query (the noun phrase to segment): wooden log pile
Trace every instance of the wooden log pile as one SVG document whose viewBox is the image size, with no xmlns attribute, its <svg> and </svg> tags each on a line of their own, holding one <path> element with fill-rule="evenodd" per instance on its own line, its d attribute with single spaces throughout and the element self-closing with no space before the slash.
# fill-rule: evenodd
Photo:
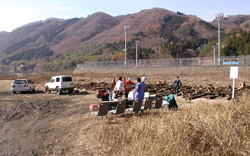
<svg viewBox="0 0 250 156">
<path fill-rule="evenodd" d="M 231 99 L 232 94 L 232 90 L 231 86 L 224 86 L 216 87 L 211 84 L 204 86 L 200 85 L 194 86 L 182 86 L 179 88 L 179 92 L 176 96 L 181 96 L 187 100 L 191 100 L 199 98 L 203 98 L 212 99 L 220 97 L 225 97 L 229 99 Z M 154 94 L 159 97 L 164 97 L 170 94 L 176 94 L 175 89 L 171 84 L 166 83 L 166 81 L 158 81 L 160 82 L 155 82 L 155 84 L 148 84 L 147 87 L 147 91 L 151 93 L 149 94 Z M 101 83 L 92 82 L 85 84 L 83 84 L 78 88 L 95 91 L 98 89 L 111 89 L 112 87 L 112 83 L 100 82 Z M 237 90 L 235 87 L 235 97 L 240 96 L 245 92 L 249 90 L 250 86 L 245 86 Z"/>
<path fill-rule="evenodd" d="M 81 85 L 80 88 L 85 88 L 83 89 L 95 91 L 98 89 L 110 89 L 112 84 L 110 83 L 102 82 L 98 83 L 94 82 L 89 82 L 91 83 Z"/>
<path fill-rule="evenodd" d="M 177 96 L 181 96 L 187 100 L 191 100 L 199 98 L 203 98 L 212 99 L 220 97 L 225 97 L 229 99 L 231 99 L 232 90 L 231 86 L 221 87 L 216 87 L 211 84 L 210 84 L 206 86 L 198 85 L 193 87 L 189 86 L 182 86 L 179 88 L 179 92 L 177 95 Z M 156 96 L 161 97 L 168 96 L 166 95 L 172 94 L 176 94 L 175 89 L 173 86 L 168 84 L 164 81 L 158 81 L 160 82 L 153 84 L 155 85 L 148 85 L 148 91 L 152 94 L 156 94 Z M 235 87 L 235 97 L 239 96 L 243 94 L 243 92 L 247 91 L 250 87 L 246 86 L 245 88 L 237 89 Z"/>
</svg>

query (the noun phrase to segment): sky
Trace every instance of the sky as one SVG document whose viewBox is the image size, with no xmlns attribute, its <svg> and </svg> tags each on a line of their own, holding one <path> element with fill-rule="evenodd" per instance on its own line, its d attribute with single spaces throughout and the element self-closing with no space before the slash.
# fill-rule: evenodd
<svg viewBox="0 0 250 156">
<path fill-rule="evenodd" d="M 67 19 L 78 17 L 77 18 L 83 17 L 84 18 L 96 12 L 103 12 L 108 14 L 112 16 L 116 16 L 129 14 L 136 13 L 142 10 L 146 9 L 159 8 L 163 8 L 175 12 L 179 11 L 187 15 L 195 15 L 204 20 L 208 21 L 208 22 L 213 20 L 216 13 L 224 13 L 224 15 L 250 14 L 250 0 L 0 0 L 0 31 L 5 31 L 10 32 L 14 29 L 29 23 L 47 19 L 52 17 L 56 18 Z"/>
</svg>

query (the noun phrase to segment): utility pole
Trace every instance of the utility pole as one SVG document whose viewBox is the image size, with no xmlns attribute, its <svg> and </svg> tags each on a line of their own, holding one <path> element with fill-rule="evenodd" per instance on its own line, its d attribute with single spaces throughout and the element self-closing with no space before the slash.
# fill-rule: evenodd
<svg viewBox="0 0 250 156">
<path fill-rule="evenodd" d="M 127 36 L 126 38 L 126 32 L 128 28 L 129 30 L 130 26 L 131 25 L 126 25 L 128 26 L 124 26 L 125 34 L 125 62 L 124 63 L 126 68 L 127 66 L 127 57 L 126 59 L 127 51 L 127 45 L 126 40 Z"/>
<path fill-rule="evenodd" d="M 218 22 L 218 63 L 220 66 L 220 24 L 219 24 L 221 20 L 222 20 L 224 15 L 222 14 L 224 13 L 217 13 L 219 14 L 215 14 L 215 18 Z"/>
<path fill-rule="evenodd" d="M 212 46 L 213 50 L 214 49 L 213 53 L 214 59 L 213 57 L 214 64 L 215 66 L 215 52 L 216 46 Z"/>
<path fill-rule="evenodd" d="M 138 52 L 137 45 L 139 42 L 139 40 L 137 40 L 135 41 L 136 45 L 136 69 L 138 66 L 138 60 L 137 62 L 138 58 Z"/>
</svg>

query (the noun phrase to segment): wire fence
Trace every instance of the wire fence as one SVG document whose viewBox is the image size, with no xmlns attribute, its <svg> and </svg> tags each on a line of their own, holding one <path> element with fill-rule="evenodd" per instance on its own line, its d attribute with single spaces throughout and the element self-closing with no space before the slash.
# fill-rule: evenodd
<svg viewBox="0 0 250 156">
<path fill-rule="evenodd" d="M 210 57 L 202 57 L 182 58 L 178 58 L 158 59 L 138 59 L 137 67 L 139 68 L 156 67 L 175 67 L 200 66 L 229 65 L 233 65 L 250 66 L 250 55 L 243 55 L 239 56 L 227 56 L 221 57 L 221 61 L 216 58 Z M 83 64 L 79 64 L 77 65 L 77 69 L 93 68 L 125 68 L 125 64 L 124 60 L 119 60 L 117 61 L 102 61 L 86 62 Z M 126 67 L 127 68 L 135 68 L 136 66 L 136 60 L 127 60 Z"/>
</svg>

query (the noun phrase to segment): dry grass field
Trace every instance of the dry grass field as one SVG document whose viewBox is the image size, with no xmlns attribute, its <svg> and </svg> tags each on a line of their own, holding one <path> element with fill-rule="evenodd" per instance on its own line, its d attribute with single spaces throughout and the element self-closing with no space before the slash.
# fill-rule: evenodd
<svg viewBox="0 0 250 156">
<path fill-rule="evenodd" d="M 190 104 L 183 104 L 178 111 L 163 111 L 157 114 L 144 115 L 143 117 L 140 116 L 128 119 L 119 120 L 117 123 L 109 124 L 105 122 L 93 123 L 90 127 L 88 138 L 92 146 L 91 151 L 101 155 L 154 155 L 207 155 L 212 156 L 225 155 L 229 156 L 242 155 L 250 155 L 250 145 L 249 141 L 250 133 L 249 126 L 250 100 L 244 97 L 237 103 L 227 102 L 223 103 L 219 102 L 213 104 L 205 102 L 201 102 Z"/>
<path fill-rule="evenodd" d="M 46 74 L 14 75 L 1 75 L 0 79 L 0 156 L 5 156 L 22 155 L 29 156 L 52 155 L 56 156 L 61 155 L 148 155 L 237 155 L 250 155 L 250 133 L 249 126 L 250 102 L 249 98 L 250 93 L 245 93 L 242 97 L 238 97 L 235 102 L 224 99 L 216 99 L 212 100 L 200 99 L 189 101 L 176 97 L 180 109 L 176 111 L 162 110 L 158 113 L 152 113 L 141 116 L 129 117 L 120 117 L 115 120 L 109 115 L 109 119 L 101 119 L 89 115 L 88 106 L 91 104 L 96 104 L 101 100 L 94 97 L 95 91 L 90 91 L 80 90 L 80 94 L 75 94 L 69 95 L 65 94 L 59 96 L 53 92 L 49 94 L 44 93 L 44 83 L 48 81 L 52 75 L 57 75 L 61 73 Z M 209 74 L 179 74 L 183 84 L 191 85 L 208 84 L 214 84 L 218 86 L 230 85 L 232 83 L 227 74 L 223 75 Z M 111 82 L 114 77 L 122 76 L 134 79 L 142 74 L 129 74 L 121 72 L 103 74 L 103 73 L 88 72 L 84 74 L 73 74 L 76 84 L 80 85 L 85 83 L 96 82 Z M 36 92 L 31 94 L 24 93 L 13 95 L 10 90 L 12 80 L 16 78 L 25 78 L 30 78 L 36 82 Z M 157 75 L 147 75 L 148 79 L 152 82 L 160 80 L 165 80 L 171 84 L 176 75 L 168 74 L 159 74 Z M 244 80 L 249 85 L 250 80 L 248 74 L 244 74 L 236 81 L 237 85 Z"/>
</svg>

